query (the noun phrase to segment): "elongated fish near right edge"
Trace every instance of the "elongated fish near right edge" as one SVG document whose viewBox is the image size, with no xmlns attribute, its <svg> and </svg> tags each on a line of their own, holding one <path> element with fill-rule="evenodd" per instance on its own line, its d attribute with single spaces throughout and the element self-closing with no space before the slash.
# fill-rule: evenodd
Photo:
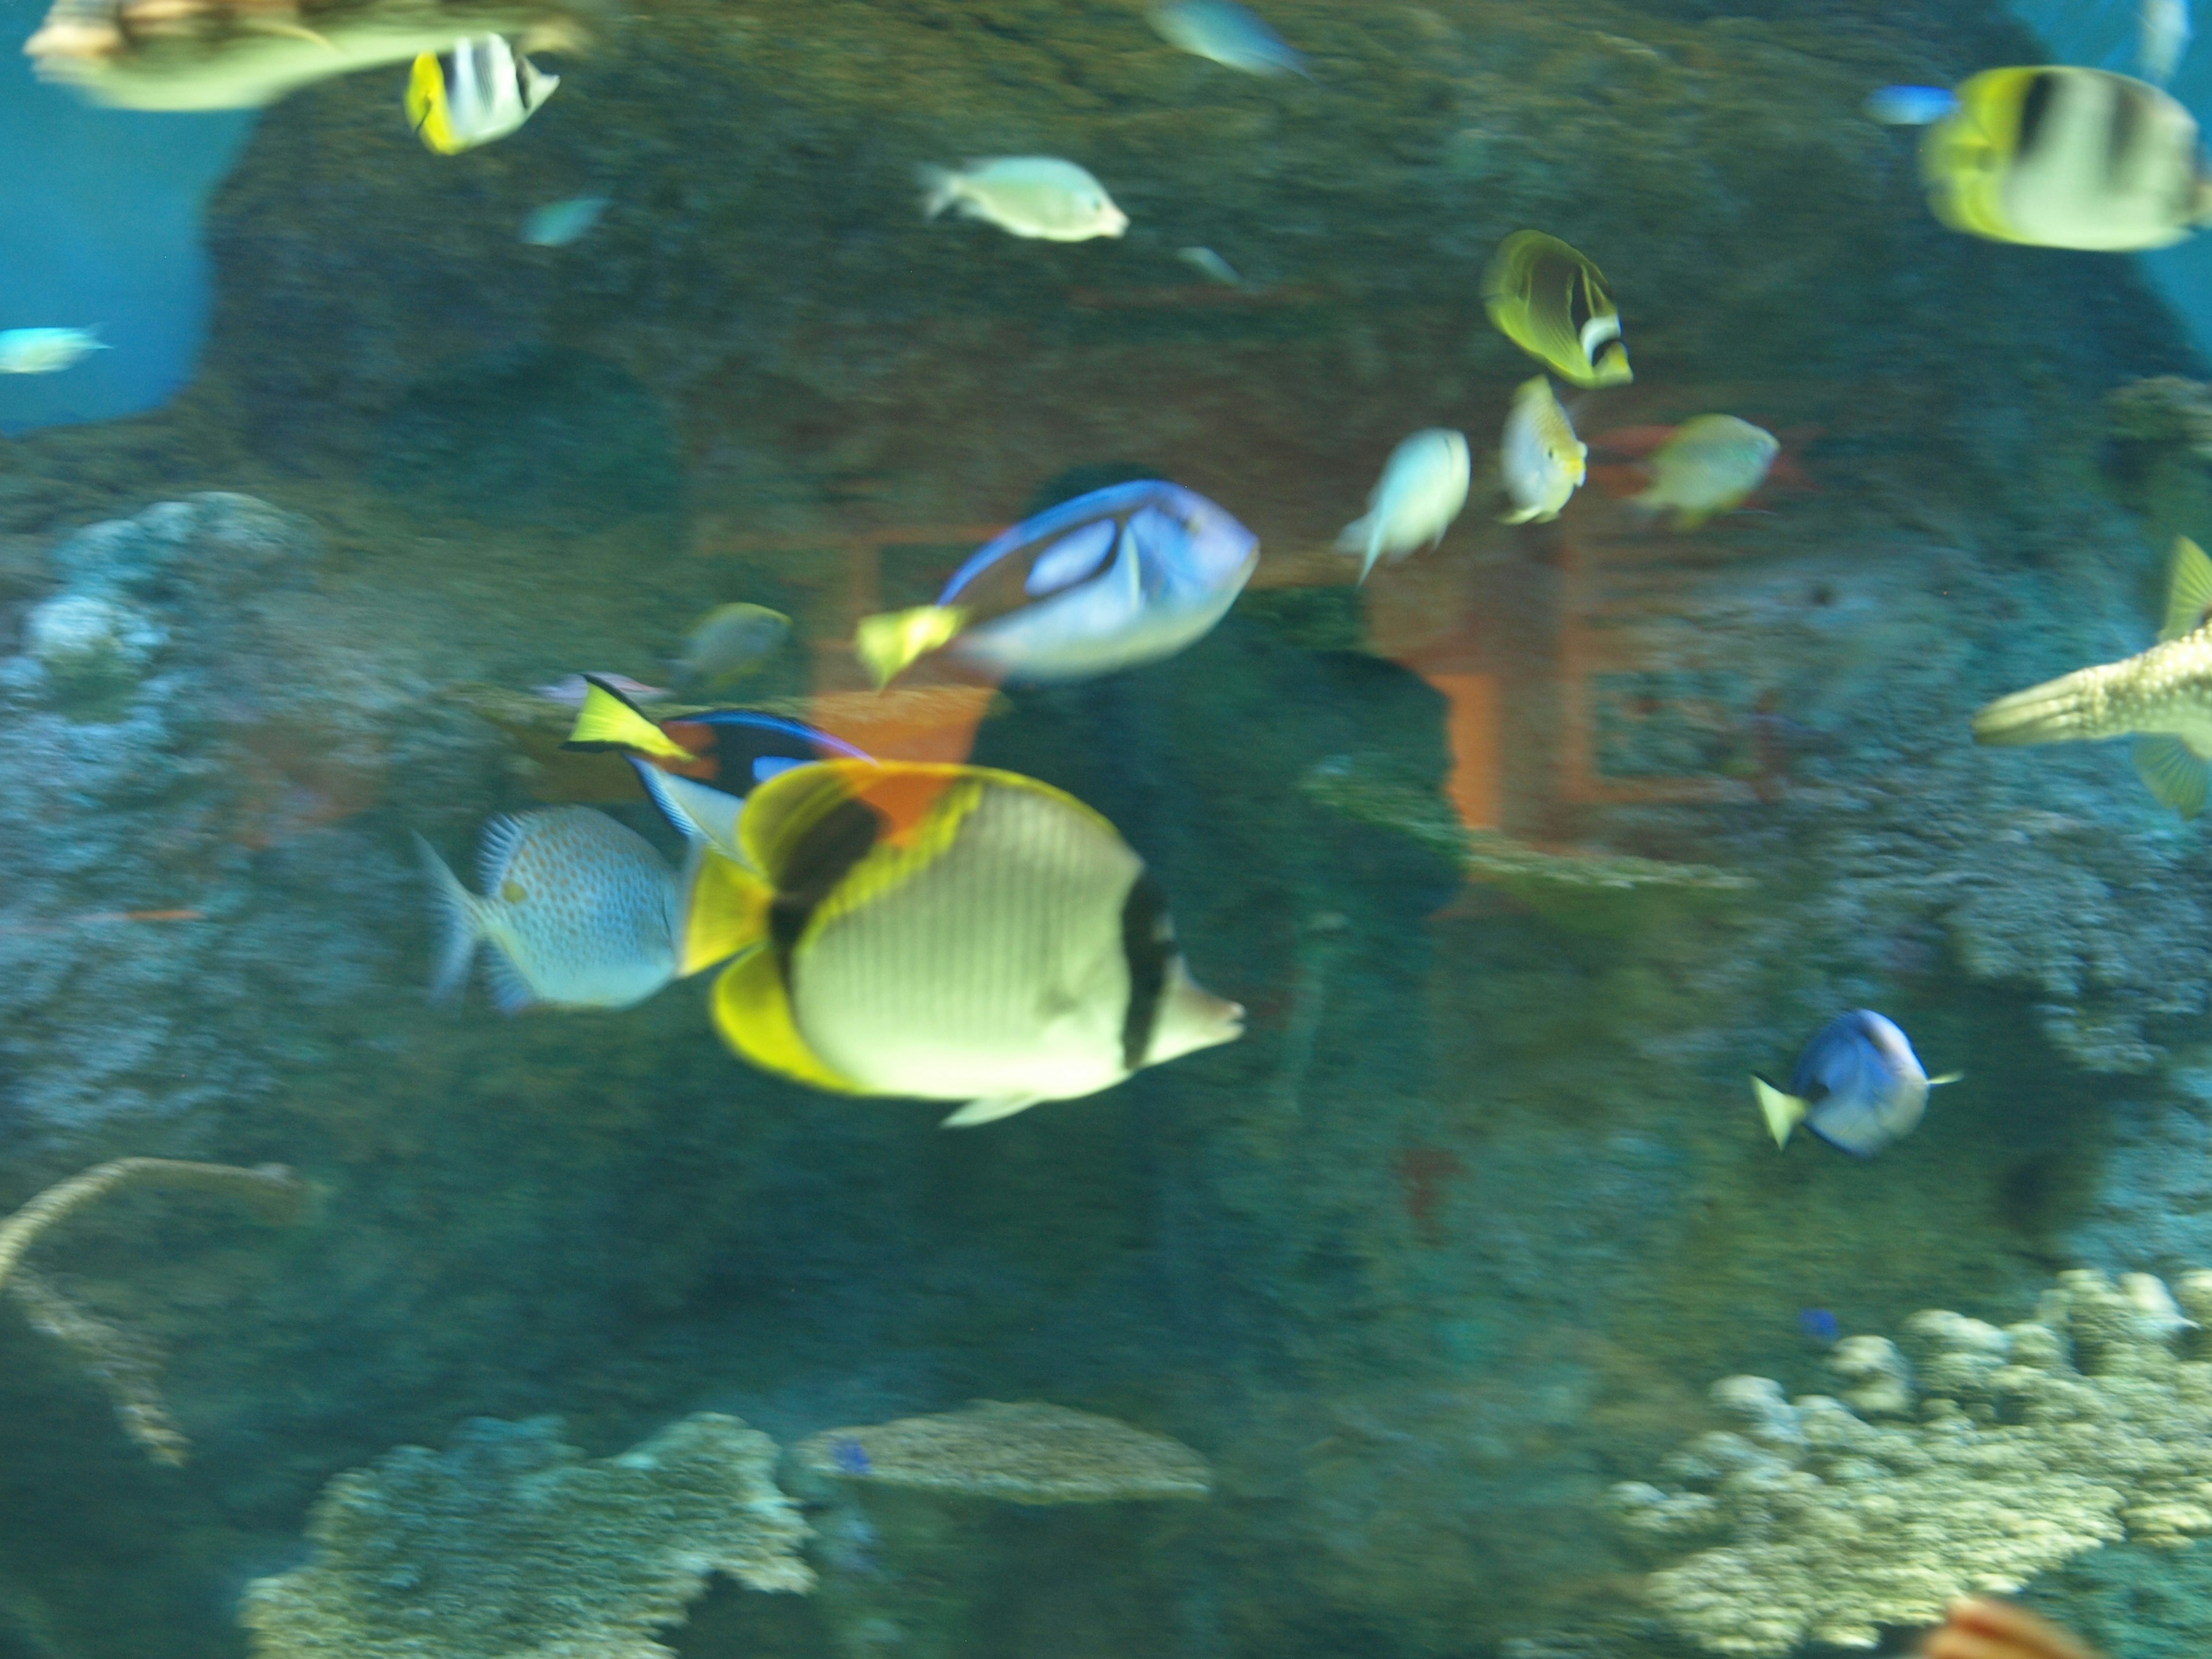
<svg viewBox="0 0 2212 1659">
<path fill-rule="evenodd" d="M 1996 700 L 1978 711 L 1972 725 L 1977 743 L 2008 746 L 2137 737 L 2133 757 L 2138 771 L 2157 798 L 2188 820 L 2203 813 L 2212 789 L 2212 562 L 2193 540 L 2176 538 L 2166 613 L 2158 644 L 2135 657 L 2081 670 Z"/>
</svg>

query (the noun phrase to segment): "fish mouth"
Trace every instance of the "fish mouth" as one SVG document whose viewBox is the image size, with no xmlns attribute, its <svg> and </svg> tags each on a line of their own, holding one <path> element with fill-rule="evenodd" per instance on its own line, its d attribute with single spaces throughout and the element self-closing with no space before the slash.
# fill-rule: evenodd
<svg viewBox="0 0 2212 1659">
<path fill-rule="evenodd" d="M 1106 234 L 1117 238 L 1124 234 L 1130 222 L 1127 214 L 1114 209 L 1105 220 Z"/>
</svg>

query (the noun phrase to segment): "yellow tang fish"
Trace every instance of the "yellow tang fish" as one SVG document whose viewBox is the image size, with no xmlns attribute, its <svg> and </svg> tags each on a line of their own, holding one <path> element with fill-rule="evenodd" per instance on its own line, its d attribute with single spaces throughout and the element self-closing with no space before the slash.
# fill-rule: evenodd
<svg viewBox="0 0 2212 1659">
<path fill-rule="evenodd" d="M 1922 170 L 1934 214 L 1951 228 L 2006 242 L 2091 251 L 2128 251 L 2165 246 L 2184 240 L 2212 216 L 2212 181 L 2208 181 L 2195 118 L 2171 96 L 2142 81 L 2094 68 L 2047 66 L 1996 69 L 1974 76 L 1957 88 L 1958 108 L 1925 131 L 1921 142 Z"/>
<path fill-rule="evenodd" d="M 1511 340 L 1577 386 L 1593 387 L 1626 385 L 1632 380 L 1618 311 L 1601 271 L 1590 260 L 1562 240 L 1532 229 L 1509 235 L 1496 252 L 1483 280 L 1486 302 L 1492 323 Z"/>
<path fill-rule="evenodd" d="M 1184 966 L 1159 889 L 1109 822 L 1063 792 L 1020 775 L 965 765 L 833 760 L 781 773 L 751 793 L 736 829 L 742 863 L 708 849 L 696 862 L 680 945 L 680 969 L 688 974 L 734 957 L 713 988 L 712 1015 L 732 1048 L 760 1067 L 829 1091 L 968 1102 L 944 1122 L 962 1127 L 1006 1116 L 1042 1101 L 1082 1097 L 1114 1085 L 1140 1068 L 1241 1036 L 1243 1009 L 1199 988 Z"/>
</svg>

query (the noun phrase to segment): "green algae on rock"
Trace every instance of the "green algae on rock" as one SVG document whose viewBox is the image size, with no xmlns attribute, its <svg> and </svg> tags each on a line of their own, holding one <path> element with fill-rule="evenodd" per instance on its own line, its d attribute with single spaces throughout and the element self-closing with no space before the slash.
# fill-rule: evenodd
<svg viewBox="0 0 2212 1659">
<path fill-rule="evenodd" d="M 258 1659 L 670 1659 L 654 1632 L 680 1620 L 715 1571 L 760 1590 L 809 1592 L 815 1578 L 796 1551 L 810 1530 L 771 1480 L 777 1450 L 769 1438 L 728 1416 L 698 1413 L 616 1457 L 588 1462 L 559 1440 L 557 1419 L 511 1424 L 483 1418 L 463 1425 L 444 1454 L 407 1446 L 331 1482 L 307 1526 L 316 1554 L 307 1565 L 248 1585 L 240 1613 Z"/>
<path fill-rule="evenodd" d="M 1210 1497 L 1213 1476 L 1203 1456 L 1181 1443 L 1102 1416 L 1040 1402 L 1006 1403 L 978 1400 L 960 1412 L 823 1431 L 799 1443 L 793 1454 L 802 1467 L 813 1474 L 963 1496 L 994 1498 L 1031 1504 Z"/>
</svg>

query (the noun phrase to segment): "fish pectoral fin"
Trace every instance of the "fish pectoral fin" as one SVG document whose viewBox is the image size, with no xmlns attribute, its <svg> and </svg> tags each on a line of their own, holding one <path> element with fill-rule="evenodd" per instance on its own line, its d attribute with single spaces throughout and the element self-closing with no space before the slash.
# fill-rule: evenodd
<svg viewBox="0 0 2212 1659">
<path fill-rule="evenodd" d="M 1808 1103 L 1800 1097 L 1788 1094 L 1754 1074 L 1751 1079 L 1758 1102 L 1770 1133 L 1778 1148 L 1784 1146 L 1796 1126 L 1804 1120 L 1809 1109 Z"/>
<path fill-rule="evenodd" d="M 1966 1074 L 1962 1071 L 1944 1073 L 1929 1079 L 1927 1086 L 1931 1089 L 1955 1083 L 1964 1079 Z"/>
<path fill-rule="evenodd" d="M 696 757 L 670 738 L 624 695 L 596 676 L 585 675 L 585 696 L 568 738 L 562 745 L 564 750 L 587 751 L 621 750 L 687 763 Z"/>
<path fill-rule="evenodd" d="M 1530 522 L 1537 520 L 1542 512 L 1540 507 L 1530 507 L 1509 514 L 1498 515 L 1498 521 L 1505 524 L 1518 524 Z"/>
<path fill-rule="evenodd" d="M 2172 550 L 2166 613 L 2158 638 L 2162 641 L 2180 638 L 2202 628 L 2212 615 L 2212 561 L 2191 538 L 2177 536 Z"/>
<path fill-rule="evenodd" d="M 973 1127 L 1012 1115 L 1039 1103 L 1050 1097 L 1035 1094 L 1013 1094 L 1006 1096 L 984 1097 L 971 1101 L 941 1120 L 939 1127 L 957 1128 Z"/>
<path fill-rule="evenodd" d="M 2139 738 L 2133 746 L 2133 760 L 2142 779 L 2160 802 L 2174 809 L 2185 819 L 2194 819 L 2204 811 L 2212 787 L 2212 762 L 2199 755 L 2181 738 L 2164 734 Z"/>
<path fill-rule="evenodd" d="M 967 625 L 969 614 L 963 607 L 954 605 L 927 605 L 896 612 L 878 614 L 861 618 L 855 627 L 854 647 L 856 655 L 873 677 L 878 691 L 920 657 L 946 644 Z"/>
</svg>

